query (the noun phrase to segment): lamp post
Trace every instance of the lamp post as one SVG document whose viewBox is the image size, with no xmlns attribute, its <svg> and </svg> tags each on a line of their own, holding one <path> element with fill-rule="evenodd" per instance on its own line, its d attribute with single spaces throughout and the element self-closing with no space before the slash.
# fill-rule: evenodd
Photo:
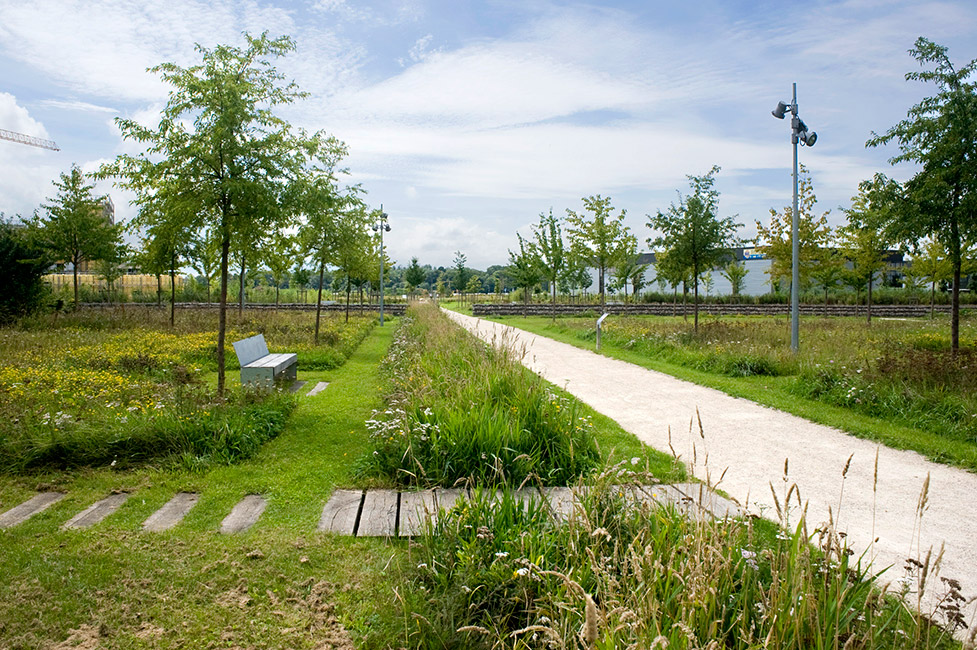
<svg viewBox="0 0 977 650">
<path fill-rule="evenodd" d="M 793 147 L 793 204 L 791 229 L 792 249 L 791 315 L 791 349 L 795 354 L 799 349 L 799 225 L 798 202 L 798 142 L 811 148 L 817 140 L 817 135 L 814 131 L 809 132 L 805 123 L 799 118 L 796 94 L 796 83 L 793 83 L 792 102 L 788 105 L 781 101 L 772 112 L 773 116 L 779 119 L 784 119 L 786 112 L 791 113 L 791 140 Z"/>
<path fill-rule="evenodd" d="M 380 257 L 379 286 L 380 295 L 379 300 L 380 326 L 384 325 L 384 283 L 383 279 L 384 263 L 384 254 L 383 235 L 384 231 L 390 232 L 390 227 L 387 221 L 388 216 L 384 211 L 381 203 L 379 216 L 377 222 L 371 225 L 372 231 L 379 232 L 380 238 Z"/>
</svg>

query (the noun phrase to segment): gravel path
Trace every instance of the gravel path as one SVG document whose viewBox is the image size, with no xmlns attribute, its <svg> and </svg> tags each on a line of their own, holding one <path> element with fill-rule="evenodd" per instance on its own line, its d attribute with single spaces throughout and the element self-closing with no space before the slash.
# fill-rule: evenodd
<svg viewBox="0 0 977 650">
<path fill-rule="evenodd" d="M 977 490 L 977 475 L 928 461 L 917 453 L 890 449 L 761 405 L 513 328 L 447 311 L 449 316 L 487 341 L 509 340 L 526 349 L 524 364 L 609 417 L 650 446 L 668 453 L 670 429 L 671 446 L 697 477 L 715 480 L 725 471 L 719 487 L 751 511 L 776 520 L 771 484 L 782 502 L 785 490 L 784 465 L 789 460 L 789 482 L 796 484 L 808 509 L 808 521 L 812 527 L 828 520 L 830 512 L 857 555 L 868 550 L 876 570 L 891 566 L 883 577 L 893 581 L 903 577 L 906 557 L 924 557 L 931 546 L 934 555 L 946 544 L 941 576 L 957 579 L 968 598 L 977 592 L 977 517 L 973 512 Z M 919 527 L 917 507 L 925 478 L 929 475 L 928 505 Z M 945 592 L 944 585 L 931 579 L 924 611 L 933 607 L 937 596 Z M 698 412 L 705 435 L 700 437 L 698 423 L 690 425 Z M 877 451 L 879 456 L 877 486 L 873 487 Z M 842 475 L 850 455 L 851 460 L 846 479 Z"/>
</svg>

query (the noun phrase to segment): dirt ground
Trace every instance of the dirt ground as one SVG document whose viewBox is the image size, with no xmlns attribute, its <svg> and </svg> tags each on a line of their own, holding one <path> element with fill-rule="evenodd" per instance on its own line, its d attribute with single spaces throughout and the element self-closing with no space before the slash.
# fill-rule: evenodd
<svg viewBox="0 0 977 650">
<path fill-rule="evenodd" d="M 918 580 L 906 578 L 907 558 L 923 562 L 932 548 L 931 562 L 944 549 L 938 577 L 930 571 L 923 599 L 923 613 L 935 612 L 955 580 L 966 599 L 977 595 L 977 516 L 973 512 L 977 490 L 977 474 L 931 462 L 914 452 L 896 450 L 742 399 L 510 327 L 446 311 L 448 315 L 487 341 L 511 341 L 526 350 L 524 364 L 615 421 L 647 444 L 666 453 L 673 449 L 697 478 L 715 483 L 722 476 L 718 487 L 751 512 L 777 521 L 776 493 L 781 506 L 790 485 L 795 484 L 801 499 L 791 497 L 793 523 L 806 506 L 809 529 L 833 519 L 855 553 L 871 559 L 874 572 L 885 570 L 879 581 L 915 590 Z M 976 624 L 973 602 L 964 612 L 971 627 Z"/>
</svg>

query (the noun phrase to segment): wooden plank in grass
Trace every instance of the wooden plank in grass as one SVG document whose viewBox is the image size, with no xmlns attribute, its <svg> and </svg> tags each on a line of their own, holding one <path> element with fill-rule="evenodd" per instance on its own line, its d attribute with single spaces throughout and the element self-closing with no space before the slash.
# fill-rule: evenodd
<svg viewBox="0 0 977 650">
<path fill-rule="evenodd" d="M 400 513 L 398 533 L 401 537 L 418 535 L 425 532 L 425 520 L 437 512 L 437 499 L 434 490 L 407 492 L 402 492 L 400 496 Z"/>
<path fill-rule="evenodd" d="M 311 397 L 316 395 L 324 390 L 329 384 L 329 382 L 323 382 L 319 381 L 306 395 L 307 397 Z"/>
<path fill-rule="evenodd" d="M 318 528 L 319 532 L 331 532 L 346 535 L 354 534 L 363 499 L 363 492 L 358 490 L 351 490 L 337 489 L 332 494 L 323 509 Z"/>
<path fill-rule="evenodd" d="M 438 510 L 451 510 L 459 499 L 467 498 L 467 489 L 449 488 L 445 489 L 437 488 L 435 491 Z"/>
<path fill-rule="evenodd" d="M 52 492 L 45 492 L 36 495 L 27 501 L 20 504 L 0 515 L 0 529 L 8 528 L 19 524 L 49 507 L 64 497 L 64 493 Z"/>
<path fill-rule="evenodd" d="M 257 522 L 266 507 L 267 502 L 262 496 L 253 494 L 246 496 L 239 502 L 235 506 L 230 513 L 222 522 L 220 532 L 224 534 L 232 534 L 246 531 Z"/>
<path fill-rule="evenodd" d="M 291 393 L 297 393 L 307 382 L 303 380 L 297 380 L 293 381 L 289 388 Z"/>
<path fill-rule="evenodd" d="M 391 490 L 368 490 L 365 495 L 356 534 L 360 537 L 391 537 L 395 535 L 396 530 L 399 496 L 398 492 Z"/>
<path fill-rule="evenodd" d="M 674 484 L 675 488 L 685 495 L 687 500 L 708 514 L 719 519 L 730 517 L 734 518 L 744 516 L 744 512 L 738 505 L 716 493 L 703 483 L 688 483 Z"/>
<path fill-rule="evenodd" d="M 148 518 L 143 524 L 143 530 L 150 532 L 161 532 L 172 528 L 181 522 L 186 515 L 196 504 L 199 499 L 199 494 L 182 492 L 176 495 Z"/>
<path fill-rule="evenodd" d="M 567 487 L 545 487 L 543 490 L 543 496 L 549 505 L 550 512 L 555 521 L 562 522 L 567 521 L 571 515 L 573 511 L 576 498 L 571 488 Z"/>
<path fill-rule="evenodd" d="M 94 503 L 84 510 L 73 517 L 61 527 L 67 529 L 78 529 L 87 528 L 100 522 L 113 513 L 126 502 L 130 495 L 127 493 L 117 493 L 109 496 Z"/>
</svg>

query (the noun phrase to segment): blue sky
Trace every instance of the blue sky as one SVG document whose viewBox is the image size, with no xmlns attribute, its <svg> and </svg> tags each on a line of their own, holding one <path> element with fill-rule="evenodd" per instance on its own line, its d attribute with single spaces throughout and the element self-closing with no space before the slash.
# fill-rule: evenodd
<svg viewBox="0 0 977 650">
<path fill-rule="evenodd" d="M 737 214 L 745 237 L 791 200 L 789 125 L 769 115 L 778 100 L 790 100 L 791 82 L 797 82 L 801 117 L 820 135 L 816 147 L 799 152 L 813 177 L 821 211 L 831 210 L 830 223 L 838 225 L 859 181 L 880 170 L 902 180 L 912 174 L 912 167 L 888 165 L 894 149 L 865 149 L 870 132 L 887 130 L 932 89 L 903 79 L 917 65 L 907 52 L 919 35 L 948 46 L 953 60 L 962 65 L 977 56 L 977 5 L 971 1 L 854 0 L 837 2 L 638 2 L 576 3 L 539 0 L 470 2 L 439 0 L 321 0 L 317 2 L 156 0 L 0 0 L 0 128 L 56 140 L 60 153 L 0 141 L 0 212 L 29 215 L 52 191 L 51 181 L 75 162 L 88 172 L 134 146 L 121 140 L 112 118 L 124 115 L 154 125 L 167 90 L 146 68 L 163 61 L 192 64 L 195 44 L 242 43 L 242 31 L 292 35 L 299 49 L 276 66 L 312 95 L 285 113 L 293 123 L 328 131 L 349 145 L 350 182 L 361 183 L 372 206 L 383 204 L 393 227 L 386 240 L 395 261 L 449 265 L 457 249 L 477 268 L 507 261 L 507 252 L 544 211 L 581 210 L 581 197 L 600 193 L 628 212 L 627 222 L 642 243 L 648 237 L 647 214 L 666 208 L 687 185 L 686 174 L 703 174 L 717 163 L 721 216 Z M 124 193 L 104 182 L 98 190 L 112 194 L 121 221 L 134 215 Z"/>
</svg>

